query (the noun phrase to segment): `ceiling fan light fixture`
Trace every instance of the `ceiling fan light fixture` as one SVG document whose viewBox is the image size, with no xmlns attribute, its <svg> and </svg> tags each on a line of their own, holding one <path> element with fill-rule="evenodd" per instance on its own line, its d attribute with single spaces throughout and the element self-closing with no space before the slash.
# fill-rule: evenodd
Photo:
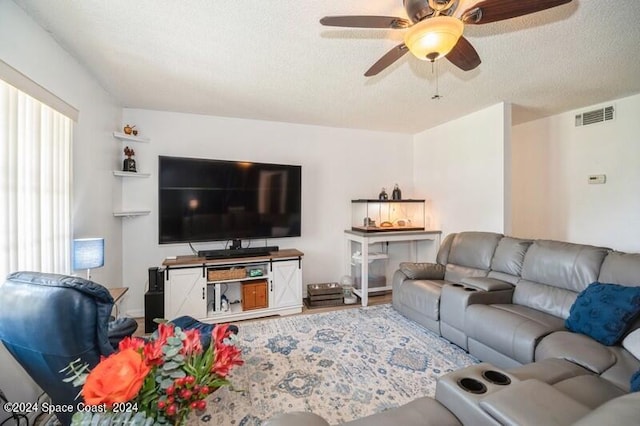
<svg viewBox="0 0 640 426">
<path fill-rule="evenodd" d="M 454 47 L 463 33 L 464 25 L 462 21 L 454 17 L 448 16 L 437 16 L 432 18 L 428 18 L 414 25 L 407 30 L 404 36 L 404 41 L 411 53 L 419 59 L 432 61 L 443 57 L 449 53 Z"/>
</svg>

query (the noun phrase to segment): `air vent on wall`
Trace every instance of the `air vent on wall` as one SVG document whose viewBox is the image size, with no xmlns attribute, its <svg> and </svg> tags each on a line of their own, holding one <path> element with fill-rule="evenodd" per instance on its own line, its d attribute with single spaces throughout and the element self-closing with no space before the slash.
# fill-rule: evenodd
<svg viewBox="0 0 640 426">
<path fill-rule="evenodd" d="M 614 106 L 606 106 L 606 107 L 584 112 L 575 116 L 575 127 L 584 126 L 601 122 L 613 120 L 615 117 L 614 110 Z"/>
</svg>

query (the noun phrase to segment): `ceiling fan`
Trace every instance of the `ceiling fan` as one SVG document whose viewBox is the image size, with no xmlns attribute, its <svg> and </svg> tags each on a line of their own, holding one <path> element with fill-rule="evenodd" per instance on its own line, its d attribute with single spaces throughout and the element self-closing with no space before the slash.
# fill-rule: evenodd
<svg viewBox="0 0 640 426">
<path fill-rule="evenodd" d="M 419 59 L 433 62 L 438 59 L 445 57 L 456 66 L 466 72 L 480 66 L 481 60 L 475 49 L 463 35 L 465 25 L 484 24 L 512 18 L 537 12 L 571 2 L 571 0 L 482 0 L 477 2 L 466 0 L 403 0 L 404 7 L 409 18 L 382 16 L 328 16 L 320 19 L 320 23 L 325 26 L 367 28 L 380 28 L 406 30 L 404 37 L 404 42 L 394 47 L 364 73 L 367 77 L 376 75 L 410 51 Z M 474 3 L 466 9 L 457 10 L 460 4 Z"/>
</svg>

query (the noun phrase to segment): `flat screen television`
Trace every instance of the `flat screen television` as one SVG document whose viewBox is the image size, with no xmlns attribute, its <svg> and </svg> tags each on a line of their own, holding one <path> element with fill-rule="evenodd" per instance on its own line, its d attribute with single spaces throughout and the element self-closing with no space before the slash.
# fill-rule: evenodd
<svg viewBox="0 0 640 426">
<path fill-rule="evenodd" d="M 229 240 L 292 237 L 301 236 L 301 166 L 247 162 L 160 156 L 159 161 L 159 244 Z"/>
</svg>

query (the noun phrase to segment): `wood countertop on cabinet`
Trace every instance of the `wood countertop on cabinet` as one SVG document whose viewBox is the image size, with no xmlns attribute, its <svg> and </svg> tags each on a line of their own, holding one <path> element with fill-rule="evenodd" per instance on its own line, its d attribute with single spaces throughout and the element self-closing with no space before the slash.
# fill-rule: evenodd
<svg viewBox="0 0 640 426">
<path fill-rule="evenodd" d="M 272 259 L 297 258 L 301 257 L 305 254 L 296 249 L 282 249 L 280 250 L 271 252 L 267 255 L 254 256 L 248 257 L 229 257 L 213 259 L 208 259 L 204 257 L 200 257 L 191 255 L 187 256 L 178 256 L 175 258 L 168 258 L 163 261 L 162 265 L 170 268 L 172 267 L 192 265 L 200 265 L 204 264 L 209 265 L 219 265 L 233 263 L 250 263 L 262 261 L 268 261 Z"/>
</svg>

